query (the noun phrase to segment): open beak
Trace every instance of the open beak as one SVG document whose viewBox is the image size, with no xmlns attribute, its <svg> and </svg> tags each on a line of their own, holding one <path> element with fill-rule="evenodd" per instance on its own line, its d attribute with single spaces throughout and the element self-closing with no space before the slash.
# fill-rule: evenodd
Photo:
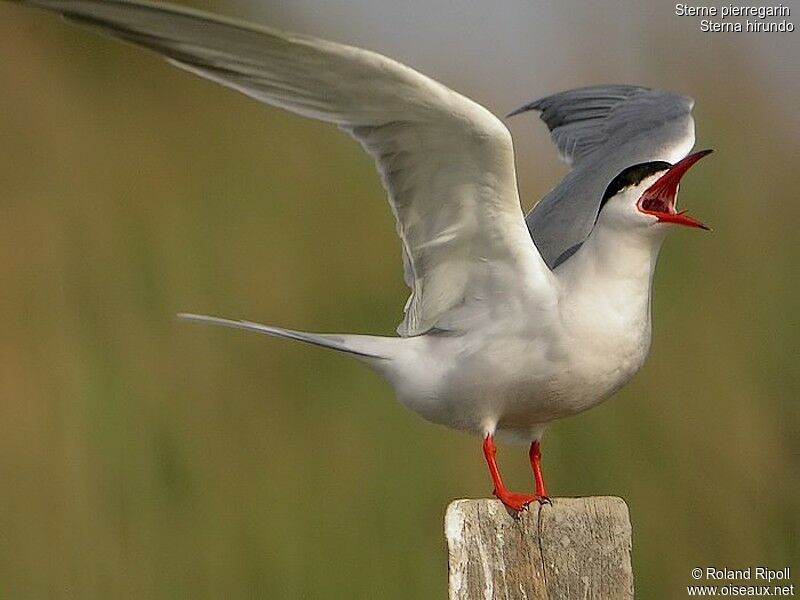
<svg viewBox="0 0 800 600">
<path fill-rule="evenodd" d="M 644 192 L 636 205 L 642 213 L 654 216 L 660 221 L 709 230 L 710 228 L 690 216 L 684 211 L 678 212 L 676 208 L 676 201 L 681 179 L 690 168 L 697 162 L 713 151 L 709 149 L 697 152 L 686 157 L 676 163 L 652 185 Z"/>
</svg>

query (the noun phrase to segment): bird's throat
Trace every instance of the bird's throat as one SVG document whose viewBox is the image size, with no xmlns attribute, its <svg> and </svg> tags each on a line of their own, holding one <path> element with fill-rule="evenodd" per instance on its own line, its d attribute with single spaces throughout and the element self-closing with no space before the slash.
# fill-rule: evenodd
<svg viewBox="0 0 800 600">
<path fill-rule="evenodd" d="M 664 238 L 660 235 L 642 235 L 640 231 L 623 231 L 598 223 L 590 236 L 577 252 L 554 271 L 561 287 L 561 303 L 565 318 L 583 322 L 593 322 L 602 327 L 603 318 L 618 322 L 649 322 L 650 299 L 652 282 L 658 255 Z"/>
</svg>

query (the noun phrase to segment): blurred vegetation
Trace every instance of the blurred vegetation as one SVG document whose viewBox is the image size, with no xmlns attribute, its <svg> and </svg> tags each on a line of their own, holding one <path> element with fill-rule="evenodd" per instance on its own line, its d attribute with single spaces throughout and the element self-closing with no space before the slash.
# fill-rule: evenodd
<svg viewBox="0 0 800 600">
<path fill-rule="evenodd" d="M 0 475 L 0 598 L 445 598 L 446 559 L 441 529 L 444 507 L 454 497 L 487 495 L 491 490 L 477 440 L 424 423 L 395 403 L 388 387 L 369 371 L 333 353 L 248 334 L 175 323 L 177 311 L 207 312 L 312 330 L 390 333 L 400 319 L 405 293 L 394 227 L 372 164 L 357 145 L 334 129 L 273 110 L 181 73 L 142 52 L 86 33 L 35 12 L 4 4 L 0 6 Z M 696 109 L 704 143 L 720 150 L 687 178 L 681 201 L 716 228 L 712 235 L 680 232 L 665 247 L 656 280 L 654 350 L 643 372 L 615 399 L 584 415 L 553 426 L 544 441 L 548 485 L 558 495 L 615 494 L 626 498 L 633 514 L 636 585 L 642 598 L 681 598 L 692 566 L 800 568 L 800 460 L 798 384 L 798 130 L 773 105 L 778 90 L 741 49 L 719 39 L 706 50 L 723 66 L 711 76 L 699 69 L 682 74 L 685 89 L 702 98 Z M 501 448 L 502 465 L 518 488 L 531 488 L 524 451 Z M 668 71 L 669 39 L 652 36 L 654 76 Z M 526 169 L 541 188 L 556 183 L 548 172 Z"/>
</svg>

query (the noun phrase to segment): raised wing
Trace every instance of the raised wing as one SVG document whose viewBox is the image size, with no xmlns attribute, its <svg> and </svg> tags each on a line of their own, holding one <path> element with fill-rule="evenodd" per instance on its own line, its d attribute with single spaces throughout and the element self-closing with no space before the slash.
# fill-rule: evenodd
<svg viewBox="0 0 800 600">
<path fill-rule="evenodd" d="M 28 4 L 56 12 L 68 19 L 159 52 L 176 65 L 262 101 L 308 117 L 333 123 L 352 134 L 374 158 L 389 196 L 403 248 L 407 282 L 412 291 L 398 332 L 404 336 L 418 335 L 433 328 L 454 328 L 471 313 L 489 311 L 497 298 L 513 301 L 516 294 L 551 294 L 552 275 L 531 242 L 525 226 L 517 192 L 510 134 L 498 119 L 481 106 L 402 64 L 371 52 L 326 41 L 240 23 L 173 6 L 120 0 L 25 0 Z"/>
<path fill-rule="evenodd" d="M 526 218 L 530 233 L 547 264 L 554 268 L 573 253 L 588 236 L 595 223 L 603 193 L 610 181 L 623 169 L 638 163 L 659 160 L 674 163 L 688 154 L 694 144 L 694 123 L 691 113 L 694 101 L 686 96 L 634 86 L 615 85 L 582 88 L 553 95 L 528 104 L 513 112 L 510 116 L 530 110 L 540 111 L 540 117 L 547 125 L 562 157 L 572 168 L 571 172 L 533 208 Z"/>
</svg>

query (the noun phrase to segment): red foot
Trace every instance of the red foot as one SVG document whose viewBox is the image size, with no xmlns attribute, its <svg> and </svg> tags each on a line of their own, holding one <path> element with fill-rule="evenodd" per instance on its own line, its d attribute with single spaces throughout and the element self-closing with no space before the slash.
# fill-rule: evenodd
<svg viewBox="0 0 800 600">
<path fill-rule="evenodd" d="M 484 441 L 483 447 L 484 453 L 494 485 L 494 494 L 505 506 L 514 511 L 519 512 L 526 510 L 529 505 L 537 500 L 540 504 L 550 503 L 549 498 L 545 495 L 538 494 L 539 488 L 539 479 L 537 479 L 537 494 L 531 495 L 514 493 L 509 491 L 505 486 L 502 480 L 496 460 L 496 448 L 492 436 L 487 436 Z"/>
<path fill-rule="evenodd" d="M 495 490 L 494 494 L 505 506 L 514 511 L 521 512 L 528 509 L 528 505 L 536 501 L 542 502 L 541 498 L 535 495 L 519 494 L 505 490 L 501 493 L 499 493 Z"/>
</svg>

